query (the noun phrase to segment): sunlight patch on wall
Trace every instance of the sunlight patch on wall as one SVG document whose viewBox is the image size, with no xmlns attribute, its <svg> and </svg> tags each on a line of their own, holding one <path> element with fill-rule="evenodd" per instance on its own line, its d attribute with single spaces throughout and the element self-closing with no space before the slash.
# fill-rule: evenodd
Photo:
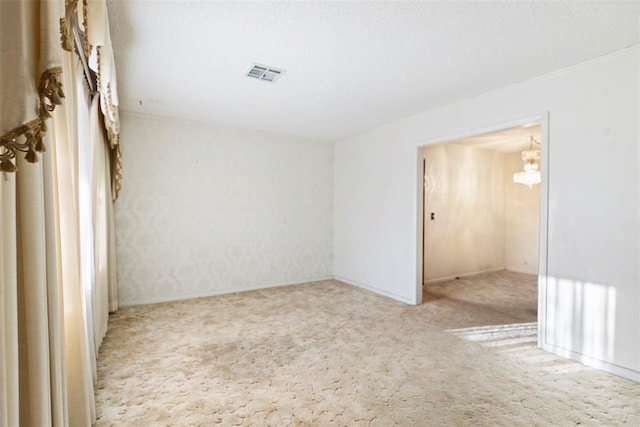
<svg viewBox="0 0 640 427">
<path fill-rule="evenodd" d="M 568 279 L 548 277 L 547 286 L 547 302 L 548 306 L 546 326 L 547 330 L 545 339 L 547 343 L 570 351 L 601 360 L 613 360 L 614 352 L 615 336 L 616 292 L 614 287 Z"/>
</svg>

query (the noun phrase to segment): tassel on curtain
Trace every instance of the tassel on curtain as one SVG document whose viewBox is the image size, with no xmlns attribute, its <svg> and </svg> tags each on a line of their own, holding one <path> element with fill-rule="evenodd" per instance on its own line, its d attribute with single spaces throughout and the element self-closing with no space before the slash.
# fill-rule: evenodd
<svg viewBox="0 0 640 427">
<path fill-rule="evenodd" d="M 8 132 L 0 138 L 0 147 L 4 150 L 0 155 L 0 171 L 5 172 L 15 172 L 16 168 L 14 160 L 18 152 L 26 152 L 25 159 L 31 163 L 35 163 L 38 159 L 36 152 L 42 153 L 46 150 L 43 140 L 44 133 L 47 131 L 46 120 L 51 117 L 51 113 L 55 108 L 56 105 L 60 105 L 64 96 L 60 79 L 62 71 L 62 67 L 54 67 L 44 71 L 41 75 L 39 89 L 39 113 L 37 118 L 19 126 Z"/>
</svg>

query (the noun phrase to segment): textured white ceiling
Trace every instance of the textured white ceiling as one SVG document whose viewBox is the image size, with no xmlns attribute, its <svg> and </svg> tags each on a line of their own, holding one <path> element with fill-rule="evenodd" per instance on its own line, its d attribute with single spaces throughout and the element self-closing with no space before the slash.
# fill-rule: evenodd
<svg viewBox="0 0 640 427">
<path fill-rule="evenodd" d="M 344 137 L 430 109 L 509 85 L 638 44 L 640 5 L 639 1 L 613 2 L 468 2 L 455 1 L 369 2 L 253 2 L 108 0 L 108 4 L 113 42 L 116 56 L 122 110 L 276 132 L 324 140 Z M 243 76 L 254 61 L 288 71 L 274 85 Z"/>
</svg>

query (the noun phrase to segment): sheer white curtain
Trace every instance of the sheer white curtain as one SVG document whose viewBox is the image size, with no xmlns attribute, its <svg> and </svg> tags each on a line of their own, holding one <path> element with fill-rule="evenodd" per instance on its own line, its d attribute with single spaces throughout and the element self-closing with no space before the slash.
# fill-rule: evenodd
<svg viewBox="0 0 640 427">
<path fill-rule="evenodd" d="M 72 335 L 66 337 L 67 353 L 66 357 L 67 375 L 76 385 L 68 388 L 69 407 L 76 405 L 82 407 L 82 413 L 69 417 L 69 425 L 83 425 L 87 416 L 90 423 L 95 421 L 95 411 L 91 370 L 92 363 L 88 321 L 84 308 L 86 304 L 83 292 L 81 272 L 82 248 L 80 244 L 81 232 L 79 225 L 80 202 L 79 197 L 80 178 L 78 156 L 78 148 L 83 142 L 79 131 L 83 117 L 81 113 L 87 109 L 85 100 L 88 96 L 79 60 L 73 53 L 64 52 L 64 82 L 67 93 L 65 107 L 59 113 L 65 113 L 64 126 L 57 126 L 59 121 L 55 121 L 55 143 L 57 148 L 65 154 L 58 162 L 60 167 L 61 184 L 58 191 L 62 200 L 60 212 L 63 226 L 62 238 L 63 242 L 61 253 L 64 283 L 65 331 L 71 331 Z"/>
<path fill-rule="evenodd" d="M 109 312 L 117 306 L 117 301 L 110 297 L 110 289 L 115 288 L 115 261 L 112 246 L 114 242 L 113 217 L 113 201 L 111 195 L 111 183 L 109 153 L 100 107 L 99 95 L 95 95 L 92 99 L 86 98 L 87 108 L 80 112 L 79 131 L 82 140 L 87 141 L 79 146 L 80 223 L 82 258 L 82 278 L 85 301 L 93 376 L 95 382 L 97 373 L 96 363 L 98 351 L 107 330 Z"/>
<path fill-rule="evenodd" d="M 111 186 L 109 147 L 100 107 L 100 99 L 94 99 L 91 106 L 91 130 L 92 162 L 91 166 L 92 174 L 92 202 L 94 241 L 94 346 L 98 350 L 107 331 L 109 312 L 117 309 L 117 294 L 114 295 L 114 291 L 117 287 L 115 281 L 115 233 L 113 221 L 113 202 Z"/>
<path fill-rule="evenodd" d="M 93 355 L 92 360 L 96 359 L 99 348 L 106 333 L 109 312 L 117 310 L 117 291 L 115 267 L 115 235 L 113 213 L 113 202 L 117 196 L 120 183 L 120 168 L 118 99 L 116 74 L 105 0 L 93 0 L 79 5 L 82 16 L 86 16 L 84 23 L 89 44 L 88 66 L 97 74 L 97 91 L 90 103 L 87 120 L 82 122 L 81 132 L 87 136 L 88 144 L 81 145 L 80 156 L 81 186 L 81 226 L 83 238 L 83 280 L 87 304 L 86 308 L 90 328 L 89 332 Z M 97 371 L 94 365 L 94 379 Z"/>
</svg>

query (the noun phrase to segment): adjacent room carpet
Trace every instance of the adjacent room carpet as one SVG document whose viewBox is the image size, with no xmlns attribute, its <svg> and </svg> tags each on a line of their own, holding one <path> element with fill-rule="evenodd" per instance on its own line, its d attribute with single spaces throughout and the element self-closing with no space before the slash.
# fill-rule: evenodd
<svg viewBox="0 0 640 427">
<path fill-rule="evenodd" d="M 275 426 L 299 425 L 320 426 L 495 426 L 640 425 L 640 385 L 555 356 L 536 348 L 536 277 L 508 272 L 497 272 L 426 286 L 423 306 L 409 306 L 336 281 L 327 281 L 170 303 L 123 308 L 113 316 L 98 360 L 97 404 L 98 426 L 208 426 L 212 425 Z"/>
</svg>

